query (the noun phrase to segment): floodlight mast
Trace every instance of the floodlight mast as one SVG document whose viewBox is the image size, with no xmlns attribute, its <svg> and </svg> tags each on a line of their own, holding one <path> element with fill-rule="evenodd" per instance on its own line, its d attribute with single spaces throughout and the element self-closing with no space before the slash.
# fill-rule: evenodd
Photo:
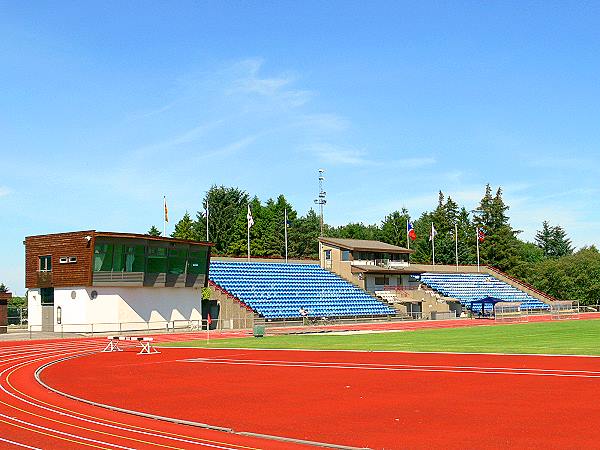
<svg viewBox="0 0 600 450">
<path fill-rule="evenodd" d="M 324 233 L 324 206 L 326 203 L 326 193 L 323 189 L 324 175 L 325 170 L 321 168 L 318 170 L 319 174 L 318 181 L 319 179 L 319 191 L 318 198 L 313 201 L 320 206 L 320 237 L 323 237 Z"/>
</svg>

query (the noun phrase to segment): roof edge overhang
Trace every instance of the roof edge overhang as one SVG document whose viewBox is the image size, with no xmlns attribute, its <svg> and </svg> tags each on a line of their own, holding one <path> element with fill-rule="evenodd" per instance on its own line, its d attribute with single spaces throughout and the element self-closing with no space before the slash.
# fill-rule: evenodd
<svg viewBox="0 0 600 450">
<path fill-rule="evenodd" d="M 331 240 L 327 238 L 319 237 L 318 240 L 322 243 L 333 246 L 338 248 L 342 248 L 354 251 L 364 251 L 384 253 L 390 253 L 411 254 L 415 252 L 415 250 L 401 247 L 393 246 L 397 248 L 389 249 L 383 249 L 379 248 L 369 247 L 350 245 L 344 245 L 337 242 Z M 388 245 L 393 245 L 391 244 L 385 244 Z"/>
</svg>

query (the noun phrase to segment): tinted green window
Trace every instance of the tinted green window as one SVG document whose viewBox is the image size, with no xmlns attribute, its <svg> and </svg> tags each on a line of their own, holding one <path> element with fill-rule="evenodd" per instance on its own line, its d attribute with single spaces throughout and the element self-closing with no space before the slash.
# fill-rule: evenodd
<svg viewBox="0 0 600 450">
<path fill-rule="evenodd" d="M 206 274 L 207 254 L 207 249 L 203 247 L 198 248 L 192 248 L 190 249 L 188 269 L 188 273 L 197 275 L 198 274 Z"/>
<path fill-rule="evenodd" d="M 151 273 L 167 273 L 167 249 L 159 247 L 149 247 L 148 250 L 147 267 L 146 272 Z"/>
<path fill-rule="evenodd" d="M 96 243 L 94 251 L 94 272 L 107 271 L 112 271 L 113 248 L 113 244 L 100 244 Z"/>
<path fill-rule="evenodd" d="M 170 274 L 177 274 L 177 275 L 185 273 L 186 264 L 187 256 L 187 248 L 169 248 L 168 266 Z"/>
<path fill-rule="evenodd" d="M 124 256 L 124 271 L 129 272 L 143 272 L 145 268 L 145 247 L 142 245 L 137 245 L 135 246 L 126 246 Z"/>
<path fill-rule="evenodd" d="M 120 244 L 115 244 L 113 252 L 113 261 L 112 270 L 118 272 L 124 271 L 124 254 L 125 246 Z"/>
</svg>

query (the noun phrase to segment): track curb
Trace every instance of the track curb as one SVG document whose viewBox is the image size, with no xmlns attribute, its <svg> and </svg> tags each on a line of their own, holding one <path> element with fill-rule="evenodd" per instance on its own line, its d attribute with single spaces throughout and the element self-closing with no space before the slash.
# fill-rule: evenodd
<svg viewBox="0 0 600 450">
<path fill-rule="evenodd" d="M 366 447 L 355 447 L 300 439 L 274 435 L 242 431 L 237 431 L 231 428 L 198 422 L 151 414 L 101 403 L 75 396 L 59 390 L 50 386 L 41 380 L 40 374 L 47 368 L 51 366 L 68 360 L 93 355 L 99 352 L 88 352 L 82 354 L 70 356 L 46 363 L 36 369 L 34 373 L 34 377 L 39 384 L 45 388 L 57 394 L 70 399 L 102 408 L 123 413 L 177 424 L 190 426 L 228 433 L 246 437 L 253 437 L 283 442 L 326 448 L 345 450 L 370 450 Z"/>
</svg>

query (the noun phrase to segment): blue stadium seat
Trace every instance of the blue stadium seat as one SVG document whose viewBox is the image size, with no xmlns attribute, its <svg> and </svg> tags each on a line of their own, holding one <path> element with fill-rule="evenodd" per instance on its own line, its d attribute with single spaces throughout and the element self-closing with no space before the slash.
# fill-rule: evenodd
<svg viewBox="0 0 600 450">
<path fill-rule="evenodd" d="M 347 281 L 315 264 L 299 264 L 210 261 L 209 280 L 236 297 L 265 318 L 275 319 L 300 317 L 300 309 L 304 307 L 310 317 L 338 317 L 362 315 L 395 315 L 396 311 Z"/>
<path fill-rule="evenodd" d="M 507 302 L 521 302 L 522 309 L 550 309 L 549 305 L 520 290 L 515 287 L 487 274 L 465 274 L 455 273 L 451 274 L 429 273 L 423 273 L 418 278 L 423 283 L 447 297 L 452 297 L 458 299 L 464 306 L 469 306 L 471 301 L 475 301 L 488 297 L 494 297 Z M 481 311 L 481 305 L 474 304 L 472 308 L 476 311 Z"/>
</svg>

